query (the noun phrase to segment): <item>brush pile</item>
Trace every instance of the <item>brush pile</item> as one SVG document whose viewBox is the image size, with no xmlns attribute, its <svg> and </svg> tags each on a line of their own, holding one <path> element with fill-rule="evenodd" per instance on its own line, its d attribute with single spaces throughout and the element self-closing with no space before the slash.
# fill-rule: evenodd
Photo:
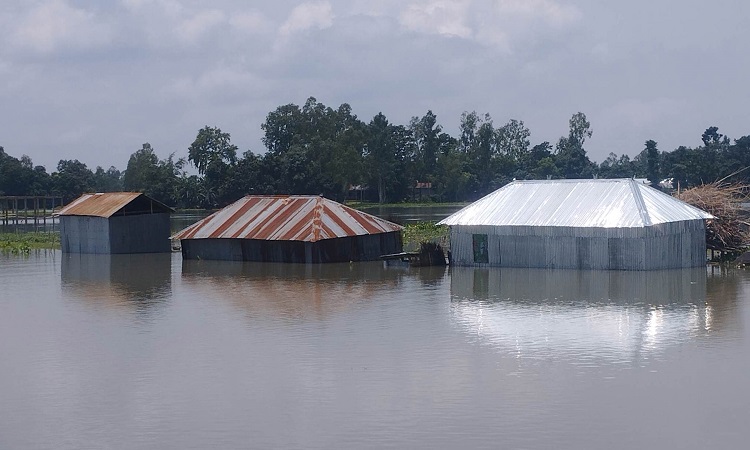
<svg viewBox="0 0 750 450">
<path fill-rule="evenodd" d="M 747 186 L 736 184 L 718 183 L 706 184 L 685 190 L 677 195 L 679 199 L 712 214 L 716 218 L 707 221 L 706 240 L 708 249 L 726 252 L 735 253 L 744 251 L 750 242 L 750 225 L 747 220 L 747 213 L 742 208 L 742 202 L 748 202 L 748 190 Z"/>
</svg>

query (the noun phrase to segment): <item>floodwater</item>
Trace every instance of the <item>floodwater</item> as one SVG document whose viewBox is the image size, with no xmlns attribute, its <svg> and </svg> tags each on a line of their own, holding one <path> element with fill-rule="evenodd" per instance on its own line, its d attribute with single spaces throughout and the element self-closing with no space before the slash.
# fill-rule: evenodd
<svg viewBox="0 0 750 450">
<path fill-rule="evenodd" d="M 745 448 L 750 437 L 750 272 L 699 269 L 656 272 L 612 272 L 453 268 L 384 268 L 380 262 L 313 266 L 181 260 L 180 255 L 64 255 L 57 251 L 37 251 L 26 257 L 0 255 L 0 449 L 372 448 L 454 449 L 459 448 L 624 448 Z"/>
<path fill-rule="evenodd" d="M 437 222 L 447 217 L 463 207 L 455 204 L 443 205 L 439 204 L 437 205 L 409 206 L 370 206 L 361 208 L 362 211 L 402 225 L 412 223 L 427 221 Z"/>
</svg>

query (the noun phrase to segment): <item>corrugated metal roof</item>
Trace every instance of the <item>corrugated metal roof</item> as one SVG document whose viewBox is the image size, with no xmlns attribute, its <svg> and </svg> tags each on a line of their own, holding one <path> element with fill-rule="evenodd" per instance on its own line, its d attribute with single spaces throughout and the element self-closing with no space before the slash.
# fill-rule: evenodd
<svg viewBox="0 0 750 450">
<path fill-rule="evenodd" d="M 175 234 L 171 239 L 194 239 L 217 238 L 304 241 L 312 242 L 327 239 L 351 236 L 392 232 L 402 230 L 401 226 L 319 196 L 247 196 Z"/>
<path fill-rule="evenodd" d="M 94 193 L 84 194 L 67 205 L 56 214 L 60 216 L 90 216 L 108 218 L 112 216 L 139 197 L 143 196 L 156 205 L 159 210 L 166 211 L 173 211 L 169 207 L 142 194 L 137 192 L 114 192 L 110 193 Z"/>
<path fill-rule="evenodd" d="M 708 213 L 632 179 L 593 179 L 589 180 L 547 180 L 515 181 L 471 204 L 438 223 L 445 225 L 535 226 L 555 226 L 609 228 L 623 228 L 642 227 L 662 223 L 687 220 L 709 219 L 714 217 Z"/>
</svg>

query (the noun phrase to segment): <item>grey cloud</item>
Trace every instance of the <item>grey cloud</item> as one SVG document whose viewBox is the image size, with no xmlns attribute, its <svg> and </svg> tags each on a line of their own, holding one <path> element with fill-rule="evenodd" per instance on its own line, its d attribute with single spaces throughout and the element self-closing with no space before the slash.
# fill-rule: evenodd
<svg viewBox="0 0 750 450">
<path fill-rule="evenodd" d="M 283 103 L 302 103 L 311 95 L 331 107 L 347 101 L 363 121 L 382 111 L 392 122 L 403 123 L 431 108 L 447 131 L 456 134 L 462 111 L 490 112 L 498 126 L 513 118 L 523 120 L 532 131 L 532 143 L 555 140 L 567 132 L 567 120 L 577 111 L 585 112 L 595 132 L 586 145 L 592 159 L 601 161 L 610 153 L 637 155 L 646 139 L 656 139 L 663 151 L 681 144 L 697 146 L 702 129 L 714 124 L 733 138 L 748 132 L 746 79 L 748 46 L 743 21 L 750 11 L 744 3 L 721 0 L 708 4 L 696 1 L 620 2 L 535 0 L 494 2 L 474 1 L 354 1 L 306 2 L 283 0 L 273 2 L 219 1 L 130 0 L 119 4 L 55 0 L 36 4 L 60 9 L 73 22 L 99 24 L 83 31 L 60 26 L 60 40 L 48 45 L 22 45 L 17 33 L 0 36 L 0 94 L 3 128 L 0 143 L 12 155 L 28 154 L 51 171 L 60 157 L 76 158 L 90 165 L 125 167 L 129 155 L 148 140 L 162 157 L 174 152 L 183 156 L 200 126 L 220 126 L 242 150 L 262 151 L 260 125 L 267 113 Z M 0 25 L 15 31 L 35 12 L 25 1 L 10 2 L 0 14 Z M 446 7 L 448 16 L 425 16 L 424 27 L 405 20 L 423 9 Z"/>
</svg>

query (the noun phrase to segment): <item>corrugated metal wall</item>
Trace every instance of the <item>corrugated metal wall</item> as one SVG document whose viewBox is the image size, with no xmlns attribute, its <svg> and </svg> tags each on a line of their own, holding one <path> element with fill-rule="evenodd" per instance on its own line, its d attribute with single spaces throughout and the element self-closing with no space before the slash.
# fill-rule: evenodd
<svg viewBox="0 0 750 450">
<path fill-rule="evenodd" d="M 83 216 L 60 216 L 61 250 L 65 253 L 84 253 L 105 254 L 110 253 L 109 226 L 109 220 L 101 217 Z"/>
<path fill-rule="evenodd" d="M 402 248 L 401 231 L 397 232 L 329 239 L 313 242 L 242 239 L 181 239 L 183 259 L 198 259 L 267 262 L 302 263 L 321 263 L 378 260 L 381 255 L 400 252 Z"/>
<path fill-rule="evenodd" d="M 165 253 L 171 251 L 170 237 L 170 213 L 157 213 L 155 214 L 142 214 L 130 216 L 111 216 L 110 221 L 110 249 L 113 254 L 148 253 Z"/>
<path fill-rule="evenodd" d="M 114 216 L 110 218 L 87 216 L 60 216 L 61 244 L 62 251 L 68 253 L 112 254 L 145 253 L 153 253 L 170 252 L 169 231 L 169 214 L 165 213 L 127 216 Z"/>
<path fill-rule="evenodd" d="M 631 228 L 596 228 L 507 226 L 503 227 L 481 226 L 451 226 L 451 256 L 454 265 L 542 268 L 645 270 L 704 266 L 706 259 L 705 234 L 704 221 L 698 220 L 666 223 L 649 227 Z M 487 235 L 487 245 L 489 252 L 489 263 L 474 263 L 474 235 Z"/>
</svg>

